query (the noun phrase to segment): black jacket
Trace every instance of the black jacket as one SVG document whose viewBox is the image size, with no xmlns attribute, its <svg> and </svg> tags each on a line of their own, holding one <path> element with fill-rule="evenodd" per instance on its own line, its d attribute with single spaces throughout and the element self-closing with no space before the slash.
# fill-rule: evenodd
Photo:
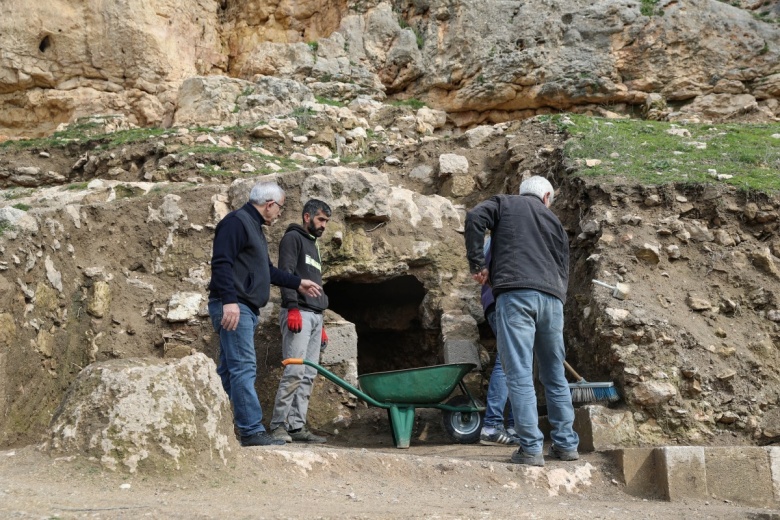
<svg viewBox="0 0 780 520">
<path fill-rule="evenodd" d="M 475 273 L 487 266 L 494 296 L 512 289 L 534 289 L 553 295 L 565 303 L 568 283 L 569 263 L 569 251 L 568 236 L 556 215 L 535 195 L 498 195 L 478 205 L 466 214 L 465 237 L 470 272 Z M 490 265 L 486 266 L 483 251 L 485 232 L 491 229 L 492 257 Z"/>
<path fill-rule="evenodd" d="M 211 265 L 212 275 L 209 285 L 209 299 L 220 299 L 223 305 L 240 302 L 250 307 L 256 315 L 268 301 L 270 293 L 270 284 L 291 288 L 297 288 L 301 282 L 300 278 L 282 271 L 273 266 L 269 258 L 266 238 L 261 227 L 265 222 L 255 207 L 248 203 L 241 208 L 228 214 L 220 221 L 215 230 Z"/>
<path fill-rule="evenodd" d="M 322 263 L 315 237 L 311 235 L 300 224 L 290 224 L 285 232 L 279 246 L 279 269 L 305 279 L 309 279 L 322 285 Z M 300 308 L 321 314 L 328 306 L 328 296 L 323 292 L 316 298 L 301 294 L 294 290 L 282 289 L 282 307 L 287 309 Z"/>
</svg>

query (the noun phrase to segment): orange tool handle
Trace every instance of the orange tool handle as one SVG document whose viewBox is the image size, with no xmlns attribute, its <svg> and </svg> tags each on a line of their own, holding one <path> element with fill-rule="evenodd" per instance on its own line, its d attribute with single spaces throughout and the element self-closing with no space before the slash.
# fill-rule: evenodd
<svg viewBox="0 0 780 520">
<path fill-rule="evenodd" d="M 285 367 L 286 366 L 290 364 L 297 364 L 299 365 L 303 364 L 304 359 L 300 358 L 289 358 L 284 360 L 283 359 L 282 363 Z"/>
</svg>

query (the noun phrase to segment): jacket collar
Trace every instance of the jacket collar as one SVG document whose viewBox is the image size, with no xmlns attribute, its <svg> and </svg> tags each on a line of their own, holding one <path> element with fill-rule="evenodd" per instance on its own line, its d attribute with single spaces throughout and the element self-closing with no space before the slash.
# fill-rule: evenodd
<svg viewBox="0 0 780 520">
<path fill-rule="evenodd" d="M 266 223 L 263 217 L 255 207 L 248 201 L 244 206 L 244 208 L 249 214 L 253 219 L 257 220 L 260 225 L 265 225 Z"/>
</svg>

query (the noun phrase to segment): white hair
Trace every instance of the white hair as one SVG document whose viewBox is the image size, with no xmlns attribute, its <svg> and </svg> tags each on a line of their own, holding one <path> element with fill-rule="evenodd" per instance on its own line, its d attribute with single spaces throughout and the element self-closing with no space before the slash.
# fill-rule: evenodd
<svg viewBox="0 0 780 520">
<path fill-rule="evenodd" d="M 249 196 L 249 202 L 259 205 L 262 205 L 269 201 L 274 201 L 280 205 L 285 194 L 283 189 L 275 182 L 261 182 L 254 185 Z"/>
<path fill-rule="evenodd" d="M 519 190 L 519 195 L 529 194 L 537 196 L 540 200 L 544 199 L 545 194 L 549 193 L 550 194 L 548 202 L 551 206 L 554 196 L 554 190 L 550 182 L 542 176 L 532 176 L 521 183 Z"/>
</svg>

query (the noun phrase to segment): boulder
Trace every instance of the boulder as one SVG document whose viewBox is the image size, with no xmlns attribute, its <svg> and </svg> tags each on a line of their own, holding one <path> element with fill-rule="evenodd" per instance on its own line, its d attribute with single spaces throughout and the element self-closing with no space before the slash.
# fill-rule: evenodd
<svg viewBox="0 0 780 520">
<path fill-rule="evenodd" d="M 52 419 L 47 449 L 55 456 L 78 455 L 97 459 L 105 468 L 135 472 L 181 470 L 196 462 L 217 461 L 226 464 L 235 445 L 232 427 L 232 415 L 228 398 L 222 387 L 213 361 L 201 352 L 175 361 L 146 358 L 113 360 L 91 364 L 79 373 Z"/>
</svg>

